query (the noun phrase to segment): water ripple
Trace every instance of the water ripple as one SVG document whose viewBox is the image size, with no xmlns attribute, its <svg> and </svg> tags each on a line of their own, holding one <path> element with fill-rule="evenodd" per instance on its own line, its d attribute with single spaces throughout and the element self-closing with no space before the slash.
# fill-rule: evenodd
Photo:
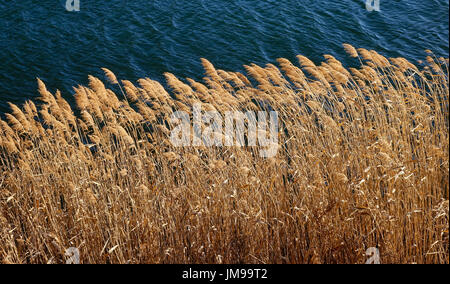
<svg viewBox="0 0 450 284">
<path fill-rule="evenodd" d="M 242 65 L 254 62 L 258 64 L 274 63 L 276 58 L 285 57 L 294 61 L 297 54 L 303 54 L 315 61 L 323 60 L 322 54 L 329 53 L 350 64 L 340 45 L 345 41 L 357 46 L 377 50 L 388 56 L 403 56 L 411 60 L 424 58 L 423 49 L 428 48 L 440 55 L 448 57 L 448 0 L 382 0 L 380 13 L 365 11 L 364 0 L 284 0 L 229 0 L 225 1 L 211 0 L 154 0 L 150 1 L 124 0 L 97 1 L 81 0 L 81 11 L 77 13 L 66 12 L 64 8 L 65 0 L 55 1 L 14 0 L 0 2 L 0 113 L 7 110 L 6 101 L 18 103 L 36 96 L 36 77 L 43 79 L 52 92 L 59 88 L 68 98 L 73 93 L 72 86 L 87 83 L 87 75 L 103 76 L 100 67 L 108 67 L 121 78 L 132 80 L 147 76 L 158 80 L 163 80 L 162 72 L 171 72 L 179 76 L 199 80 L 204 76 L 199 57 L 209 58 L 218 68 L 244 72 Z"/>
</svg>

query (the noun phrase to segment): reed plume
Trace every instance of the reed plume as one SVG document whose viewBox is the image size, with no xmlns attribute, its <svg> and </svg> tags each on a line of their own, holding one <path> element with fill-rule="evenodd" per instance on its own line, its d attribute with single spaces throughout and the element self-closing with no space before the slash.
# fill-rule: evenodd
<svg viewBox="0 0 450 284">
<path fill-rule="evenodd" d="M 89 75 L 89 86 L 74 86 L 74 105 L 60 92 L 50 93 L 42 81 L 37 78 L 40 105 L 29 101 L 22 107 L 10 103 L 11 113 L 5 115 L 7 121 L 0 120 L 0 263 L 64 263 L 66 248 L 78 247 L 81 263 L 364 263 L 367 259 L 366 250 L 371 247 L 379 248 L 382 263 L 449 263 L 449 164 L 448 59 L 438 58 L 429 50 L 419 67 L 403 58 L 387 58 L 376 52 L 343 44 L 344 51 L 361 66 L 347 68 L 331 54 L 324 55 L 325 61 L 317 65 L 305 56 L 298 55 L 296 65 L 285 58 L 277 59 L 277 65 L 245 65 L 248 75 L 217 69 L 207 59 L 201 59 L 207 77 L 198 82 L 189 78 L 185 81 L 168 72 L 165 84 L 146 78 L 136 81 L 119 80 L 109 69 L 102 68 L 109 82 L 120 87 L 120 92 L 110 89 L 98 78 Z M 201 103 L 202 111 L 216 111 L 223 116 L 230 111 L 276 111 L 279 119 L 277 154 L 274 158 L 260 158 L 259 147 L 248 144 L 257 135 L 270 137 L 266 130 L 246 131 L 253 119 L 244 119 L 245 130 L 242 137 L 229 137 L 229 133 L 214 133 L 219 140 L 239 139 L 239 145 L 229 147 L 194 145 L 190 147 L 177 147 L 171 143 L 170 135 L 176 125 L 169 119 L 173 112 L 183 110 L 192 118 L 192 105 Z M 200 129 L 205 130 L 209 124 L 201 122 Z"/>
</svg>

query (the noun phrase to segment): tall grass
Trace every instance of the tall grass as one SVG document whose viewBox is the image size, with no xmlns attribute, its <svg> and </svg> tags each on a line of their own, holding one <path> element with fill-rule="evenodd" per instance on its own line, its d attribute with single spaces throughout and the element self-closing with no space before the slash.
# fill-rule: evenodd
<svg viewBox="0 0 450 284">
<path fill-rule="evenodd" d="M 182 81 L 171 74 L 165 74 L 170 91 L 149 78 L 139 79 L 137 84 L 117 78 L 110 70 L 104 69 L 111 88 L 97 78 L 89 75 L 89 86 L 75 86 L 75 109 L 57 92 L 53 95 L 39 79 L 40 104 L 27 101 L 22 108 L 11 104 L 12 111 L 0 125 L 0 263 L 63 263 L 65 250 L 70 247 L 79 248 L 81 263 L 364 263 L 367 259 L 366 250 L 371 247 L 379 248 L 382 263 L 449 263 L 449 152 L 448 59 L 437 58 L 430 52 L 420 68 L 402 58 L 386 58 L 376 52 L 344 45 L 346 52 L 360 64 L 359 68 L 346 68 L 331 55 L 325 55 L 325 61 L 317 65 L 304 56 L 298 56 L 299 66 L 281 57 L 277 65 L 245 66 L 249 78 L 240 73 L 217 70 L 208 60 L 202 60 L 206 73 L 203 83 L 188 79 Z M 173 127 L 169 121 L 172 111 L 188 110 L 199 101 L 206 108 L 223 112 L 233 110 L 277 110 L 280 119 L 279 150 L 275 158 L 261 158 L 256 147 L 173 147 L 168 136 Z"/>
</svg>

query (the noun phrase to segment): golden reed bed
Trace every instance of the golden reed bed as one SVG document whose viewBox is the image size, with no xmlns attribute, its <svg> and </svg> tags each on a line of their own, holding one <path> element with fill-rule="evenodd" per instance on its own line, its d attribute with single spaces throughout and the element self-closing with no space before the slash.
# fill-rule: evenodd
<svg viewBox="0 0 450 284">
<path fill-rule="evenodd" d="M 206 60 L 202 60 L 206 73 L 203 83 L 188 79 L 181 81 L 171 74 L 165 74 L 170 92 L 157 82 L 146 78 L 137 82 L 119 81 L 111 71 L 104 69 L 114 93 L 99 79 L 89 76 L 89 86 L 75 87 L 75 109 L 57 92 L 52 95 L 38 79 L 41 104 L 27 102 L 20 108 L 11 104 L 12 111 L 0 125 L 0 263 L 65 263 L 67 249 L 73 247 L 80 251 L 80 263 L 366 263 L 366 250 L 378 247 L 381 263 L 449 263 L 449 150 L 448 59 L 435 58 L 431 51 L 419 68 L 402 58 L 386 58 L 376 52 L 344 45 L 345 50 L 361 67 L 347 69 L 330 54 L 319 66 L 303 56 L 298 56 L 299 66 L 285 59 L 278 59 L 278 65 L 245 66 L 249 78 L 240 73 L 217 70 Z M 256 147 L 174 147 L 168 138 L 173 127 L 168 119 L 175 110 L 190 111 L 193 104 L 201 102 L 204 109 L 217 111 L 274 109 L 278 112 L 280 125 L 278 154 L 272 158 L 261 158 Z"/>
</svg>

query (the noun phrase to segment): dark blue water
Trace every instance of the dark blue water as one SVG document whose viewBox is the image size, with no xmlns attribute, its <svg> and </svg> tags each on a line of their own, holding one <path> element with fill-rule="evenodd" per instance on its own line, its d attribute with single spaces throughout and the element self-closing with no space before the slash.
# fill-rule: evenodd
<svg viewBox="0 0 450 284">
<path fill-rule="evenodd" d="M 144 77 L 162 80 L 162 72 L 171 72 L 181 77 L 203 78 L 200 57 L 208 58 L 218 68 L 235 71 L 243 71 L 242 65 L 250 63 L 265 64 L 281 56 L 295 61 L 295 55 L 303 54 L 315 61 L 320 61 L 323 54 L 331 54 L 346 63 L 347 58 L 340 44 L 347 42 L 357 47 L 373 48 L 386 56 L 403 56 L 410 60 L 424 59 L 424 49 L 431 49 L 440 56 L 448 57 L 449 19 L 449 0 L 380 0 L 381 12 L 368 12 L 365 8 L 365 0 L 221 0 L 81 0 L 81 12 L 68 12 L 65 8 L 65 0 L 54 1 L 46 0 L 0 0 L 0 113 L 7 110 L 6 101 L 20 103 L 37 95 L 35 77 L 41 77 L 52 92 L 59 88 L 68 99 L 72 94 L 72 86 L 87 83 L 87 74 L 103 77 L 100 67 L 108 67 L 121 79 L 135 80 Z"/>
</svg>

